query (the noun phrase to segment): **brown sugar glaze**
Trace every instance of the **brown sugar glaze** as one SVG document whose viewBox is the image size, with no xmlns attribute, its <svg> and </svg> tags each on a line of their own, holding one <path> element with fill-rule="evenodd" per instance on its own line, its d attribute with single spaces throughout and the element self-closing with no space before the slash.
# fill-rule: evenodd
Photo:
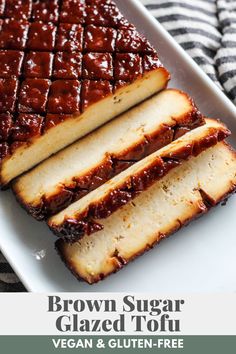
<svg viewBox="0 0 236 354">
<path fill-rule="evenodd" d="M 55 192 L 48 196 L 44 195 L 40 200 L 38 204 L 33 206 L 29 205 L 25 205 L 23 200 L 17 195 L 18 200 L 27 211 L 38 220 L 44 220 L 60 211 L 90 192 L 100 186 L 111 178 L 133 165 L 133 164 L 157 150 L 167 145 L 177 138 L 194 128 L 204 123 L 203 117 L 193 105 L 193 111 L 181 119 L 181 125 L 175 124 L 171 126 L 166 125 L 162 125 L 152 134 L 143 136 L 135 145 L 131 146 L 118 154 L 109 154 L 108 152 L 102 161 L 98 161 L 97 165 L 92 168 L 86 173 L 79 176 L 74 176 L 64 186 L 62 181 L 57 187 Z M 50 115 L 46 116 L 46 125 L 47 129 L 51 129 L 57 123 L 58 115 Z M 86 103 L 86 91 L 82 86 L 82 96 Z M 93 92 L 93 87 L 91 87 L 91 81 L 87 81 L 85 86 L 90 85 L 90 88 Z M 105 82 L 103 90 L 109 90 Z M 61 115 L 62 120 L 67 118 Z M 96 98 L 96 91 L 93 96 Z"/>
<path fill-rule="evenodd" d="M 83 112 L 91 105 L 113 93 L 120 87 L 128 84 L 145 73 L 162 66 L 154 49 L 146 39 L 136 31 L 135 27 L 126 20 L 112 0 L 20 0 L 16 1 L 8 0 L 0 0 L 0 161 L 24 144 L 26 145 L 72 115 L 77 115 Z"/>
<path fill-rule="evenodd" d="M 111 191 L 99 201 L 95 201 L 94 203 L 90 203 L 84 211 L 74 215 L 72 218 L 66 217 L 65 218 L 61 225 L 56 225 L 50 224 L 50 228 L 58 237 L 62 237 L 66 242 L 73 242 L 78 240 L 85 235 L 89 235 L 102 229 L 104 227 L 97 221 L 108 217 L 119 208 L 132 200 L 141 193 L 167 174 L 172 169 L 178 166 L 193 156 L 197 156 L 206 149 L 215 145 L 220 141 L 224 140 L 228 135 L 230 131 L 212 131 L 208 136 L 204 137 L 197 142 L 193 142 L 176 150 L 176 153 L 166 154 L 158 157 L 151 163 L 143 169 L 128 178 L 118 186 Z"/>
</svg>

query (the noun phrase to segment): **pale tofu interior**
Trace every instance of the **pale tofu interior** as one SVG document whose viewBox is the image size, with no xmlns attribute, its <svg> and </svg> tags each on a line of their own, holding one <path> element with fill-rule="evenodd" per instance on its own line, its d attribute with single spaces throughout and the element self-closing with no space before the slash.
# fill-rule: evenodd
<svg viewBox="0 0 236 354">
<path fill-rule="evenodd" d="M 144 170 L 148 171 L 149 167 L 160 157 L 172 156 L 177 152 L 187 147 L 191 144 L 201 141 L 201 139 L 209 137 L 216 133 L 227 131 L 227 128 L 221 123 L 212 119 L 206 119 L 206 124 L 195 129 L 189 132 L 180 138 L 174 141 L 170 144 L 152 154 L 138 162 L 126 170 L 110 180 L 78 201 L 72 204 L 61 212 L 49 219 L 48 223 L 50 226 L 61 225 L 67 218 L 72 219 L 74 218 L 78 220 L 82 218 L 81 217 L 91 204 L 96 205 L 96 203 L 102 202 L 107 196 L 112 194 L 114 191 L 119 189 L 125 182 L 130 180 L 131 177 L 137 175 Z"/>
<path fill-rule="evenodd" d="M 101 275 L 105 276 L 119 269 L 120 267 L 119 259 L 129 261 L 161 239 L 162 235 L 167 235 L 179 228 L 182 224 L 207 210 L 199 190 L 203 190 L 208 196 L 216 202 L 220 201 L 227 193 L 232 191 L 236 184 L 236 154 L 224 143 L 220 143 L 214 147 L 207 150 L 197 157 L 192 159 L 170 172 L 167 176 L 137 197 L 134 202 L 128 204 L 103 221 L 104 230 L 90 236 L 86 236 L 78 242 L 71 245 L 61 242 L 61 253 L 65 261 L 74 273 L 91 283 L 99 280 Z"/>
<path fill-rule="evenodd" d="M 36 139 L 30 144 L 17 149 L 12 156 L 4 160 L 0 172 L 0 181 L 3 185 L 8 183 L 16 177 L 63 148 L 102 125 L 113 118 L 166 87 L 169 77 L 168 73 L 163 67 L 147 73 L 140 79 L 136 80 L 133 84 L 120 88 L 116 93 L 98 102 L 90 107 L 81 115 L 72 117 L 49 131 L 41 137 Z"/>
<path fill-rule="evenodd" d="M 15 192 L 25 204 L 36 206 L 40 203 L 42 196 L 47 197 L 56 193 L 58 188 L 63 185 L 70 186 L 74 177 L 84 176 L 97 166 L 101 165 L 107 154 L 117 154 L 122 152 L 143 140 L 144 135 L 158 131 L 163 123 L 170 126 L 174 125 L 186 115 L 190 114 L 195 108 L 187 95 L 177 90 L 166 90 L 139 105 L 92 133 L 47 160 L 28 173 L 17 179 L 13 186 Z M 101 113 L 100 117 L 104 116 Z"/>
</svg>

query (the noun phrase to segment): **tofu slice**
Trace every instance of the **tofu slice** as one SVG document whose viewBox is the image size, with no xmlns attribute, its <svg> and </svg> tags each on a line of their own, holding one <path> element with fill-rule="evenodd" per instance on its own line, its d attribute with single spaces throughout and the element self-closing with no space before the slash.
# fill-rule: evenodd
<svg viewBox="0 0 236 354">
<path fill-rule="evenodd" d="M 127 112 L 45 161 L 29 172 L 17 179 L 12 185 L 13 190 L 20 202 L 27 211 L 38 220 L 43 220 L 60 211 L 92 190 L 98 187 L 112 177 L 130 166 L 135 162 L 169 143 L 178 136 L 204 123 L 202 116 L 191 99 L 185 93 L 178 90 L 171 89 L 165 90 Z"/>
<path fill-rule="evenodd" d="M 201 152 L 223 140 L 230 134 L 229 130 L 220 122 L 212 119 L 206 119 L 206 124 L 191 131 L 186 134 L 165 147 L 159 150 L 140 161 L 135 164 L 86 196 L 73 204 L 58 214 L 52 217 L 48 220 L 48 224 L 51 229 L 57 236 L 62 237 L 70 242 L 77 240 L 87 234 L 94 233 L 103 228 L 103 223 L 100 223 L 100 219 L 105 219 L 122 206 L 132 200 L 158 180 L 162 179 L 171 169 L 176 168 L 186 160 L 192 157 L 199 155 Z"/>
<path fill-rule="evenodd" d="M 54 1 L 54 9 L 51 14 L 50 1 L 37 4 L 31 16 L 31 1 L 19 1 L 18 11 L 14 11 L 14 0 L 10 10 L 6 4 L 5 19 L 0 19 L 1 64 L 0 75 L 0 187 L 6 187 L 11 180 L 32 168 L 53 154 L 66 147 L 128 109 L 167 87 L 170 75 L 159 59 L 157 51 L 151 44 L 120 11 L 114 1 L 88 1 L 75 0 L 71 1 Z M 30 18 L 30 22 L 25 20 Z"/>
<path fill-rule="evenodd" d="M 215 146 L 203 152 L 197 157 L 191 159 L 170 172 L 167 176 L 139 195 L 136 199 L 120 209 L 110 217 L 102 221 L 104 229 L 95 234 L 85 237 L 78 242 L 69 244 L 61 240 L 57 240 L 56 247 L 62 259 L 75 276 L 83 279 L 91 284 L 98 282 L 108 275 L 117 271 L 132 260 L 151 248 L 157 243 L 179 229 L 188 222 L 207 212 L 210 206 L 214 206 L 235 190 L 236 186 L 236 152 L 223 141 Z"/>
<path fill-rule="evenodd" d="M 7 152 L 1 154 L 1 151 L 4 150 L 4 144 L 0 144 L 0 187 L 6 186 L 12 180 L 16 177 L 27 171 L 50 156 L 89 133 L 118 115 L 158 92 L 166 87 L 170 77 L 168 72 L 163 66 L 146 72 L 140 77 L 133 82 L 117 89 L 114 93 L 109 95 L 88 107 L 82 114 L 74 114 L 50 129 L 46 130 L 40 135 L 30 139 L 26 142 L 15 145 L 11 152 L 7 148 Z"/>
</svg>

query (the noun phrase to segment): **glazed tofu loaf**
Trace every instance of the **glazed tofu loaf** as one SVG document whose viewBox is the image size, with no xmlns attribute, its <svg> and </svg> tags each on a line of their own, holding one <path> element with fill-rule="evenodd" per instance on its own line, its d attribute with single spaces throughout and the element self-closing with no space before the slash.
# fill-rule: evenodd
<svg viewBox="0 0 236 354">
<path fill-rule="evenodd" d="M 24 208 L 32 215 L 39 220 L 45 219 L 58 212 L 96 188 L 118 173 L 132 165 L 135 161 L 139 160 L 171 142 L 182 134 L 204 123 L 204 119 L 190 98 L 184 93 L 177 90 L 165 90 L 142 103 L 60 152 L 42 163 L 31 171 L 20 177 L 12 184 L 13 191 Z"/>
<path fill-rule="evenodd" d="M 165 177 L 156 183 L 150 188 L 139 195 L 136 199 L 123 207 L 102 222 L 104 229 L 95 234 L 85 237 L 78 242 L 70 244 L 58 239 L 56 247 L 62 259 L 75 276 L 83 279 L 92 285 L 112 273 L 115 272 L 160 241 L 179 229 L 194 218 L 207 212 L 210 206 L 214 206 L 235 190 L 236 182 L 236 153 L 226 143 L 222 142 L 217 145 L 203 152 L 197 157 L 193 158 L 174 169 Z"/>
<path fill-rule="evenodd" d="M 169 79 L 169 73 L 162 65 L 155 50 L 143 36 L 123 16 L 113 1 L 107 0 L 85 0 L 19 1 L 5 0 L 0 15 L 0 182 L 0 186 L 5 186 L 13 179 L 56 152 L 140 102 L 166 87 Z"/>
<path fill-rule="evenodd" d="M 99 221 L 108 217 L 118 209 L 132 200 L 158 180 L 162 179 L 171 169 L 176 168 L 186 160 L 192 157 L 199 155 L 203 151 L 223 140 L 230 134 L 229 130 L 221 123 L 215 120 L 207 119 L 206 124 L 191 131 L 175 141 L 140 161 L 135 164 L 83 198 L 73 204 L 58 214 L 49 219 L 48 224 L 52 231 L 58 236 L 63 238 L 69 242 L 77 240 L 86 234 L 89 235 L 102 229 L 104 225 Z"/>
</svg>

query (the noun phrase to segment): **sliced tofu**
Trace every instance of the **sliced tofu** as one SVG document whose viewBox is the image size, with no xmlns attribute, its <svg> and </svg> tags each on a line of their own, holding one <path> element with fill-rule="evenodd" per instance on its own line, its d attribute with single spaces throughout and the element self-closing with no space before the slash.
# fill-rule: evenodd
<svg viewBox="0 0 236 354">
<path fill-rule="evenodd" d="M 156 150 L 168 144 L 179 135 L 202 124 L 204 120 L 189 96 L 179 90 L 169 89 L 158 94 L 127 112 L 45 161 L 29 172 L 19 178 L 13 183 L 12 187 L 19 201 L 28 212 L 39 220 L 45 219 L 63 209 L 129 166 Z M 98 115 L 104 118 L 104 111 Z"/>
<path fill-rule="evenodd" d="M 139 195 L 136 199 L 115 212 L 112 216 L 102 221 L 104 229 L 95 234 L 85 237 L 78 242 L 70 244 L 60 240 L 56 243 L 56 247 L 62 259 L 75 276 L 83 279 L 91 284 L 95 283 L 112 273 L 115 272 L 160 241 L 179 229 L 185 224 L 200 215 L 208 211 L 209 206 L 213 206 L 225 199 L 227 195 L 233 192 L 236 187 L 236 153 L 226 143 L 222 142 L 202 153 L 197 157 L 189 160 L 170 172 L 167 176 Z"/>
<path fill-rule="evenodd" d="M 158 180 L 164 177 L 171 169 L 176 168 L 186 160 L 192 157 L 199 155 L 201 152 L 223 140 L 230 134 L 229 130 L 220 122 L 212 119 L 206 119 L 206 124 L 191 131 L 186 134 L 165 147 L 146 157 L 84 197 L 48 220 L 48 224 L 52 231 L 58 236 L 71 241 L 77 240 L 86 234 L 90 234 L 102 229 L 103 226 L 99 220 L 108 217 L 119 208 L 138 196 L 144 190 L 145 190 Z"/>
<path fill-rule="evenodd" d="M 1 160 L 0 155 L 0 186 L 6 186 L 11 180 L 20 175 L 47 158 L 110 120 L 125 111 L 158 92 L 166 87 L 169 80 L 169 72 L 161 66 L 156 69 L 146 72 L 140 77 L 132 83 L 119 88 L 115 92 L 93 104 L 81 114 L 73 115 L 51 129 L 47 130 L 41 135 L 31 139 L 24 143 L 16 147 Z"/>
</svg>

